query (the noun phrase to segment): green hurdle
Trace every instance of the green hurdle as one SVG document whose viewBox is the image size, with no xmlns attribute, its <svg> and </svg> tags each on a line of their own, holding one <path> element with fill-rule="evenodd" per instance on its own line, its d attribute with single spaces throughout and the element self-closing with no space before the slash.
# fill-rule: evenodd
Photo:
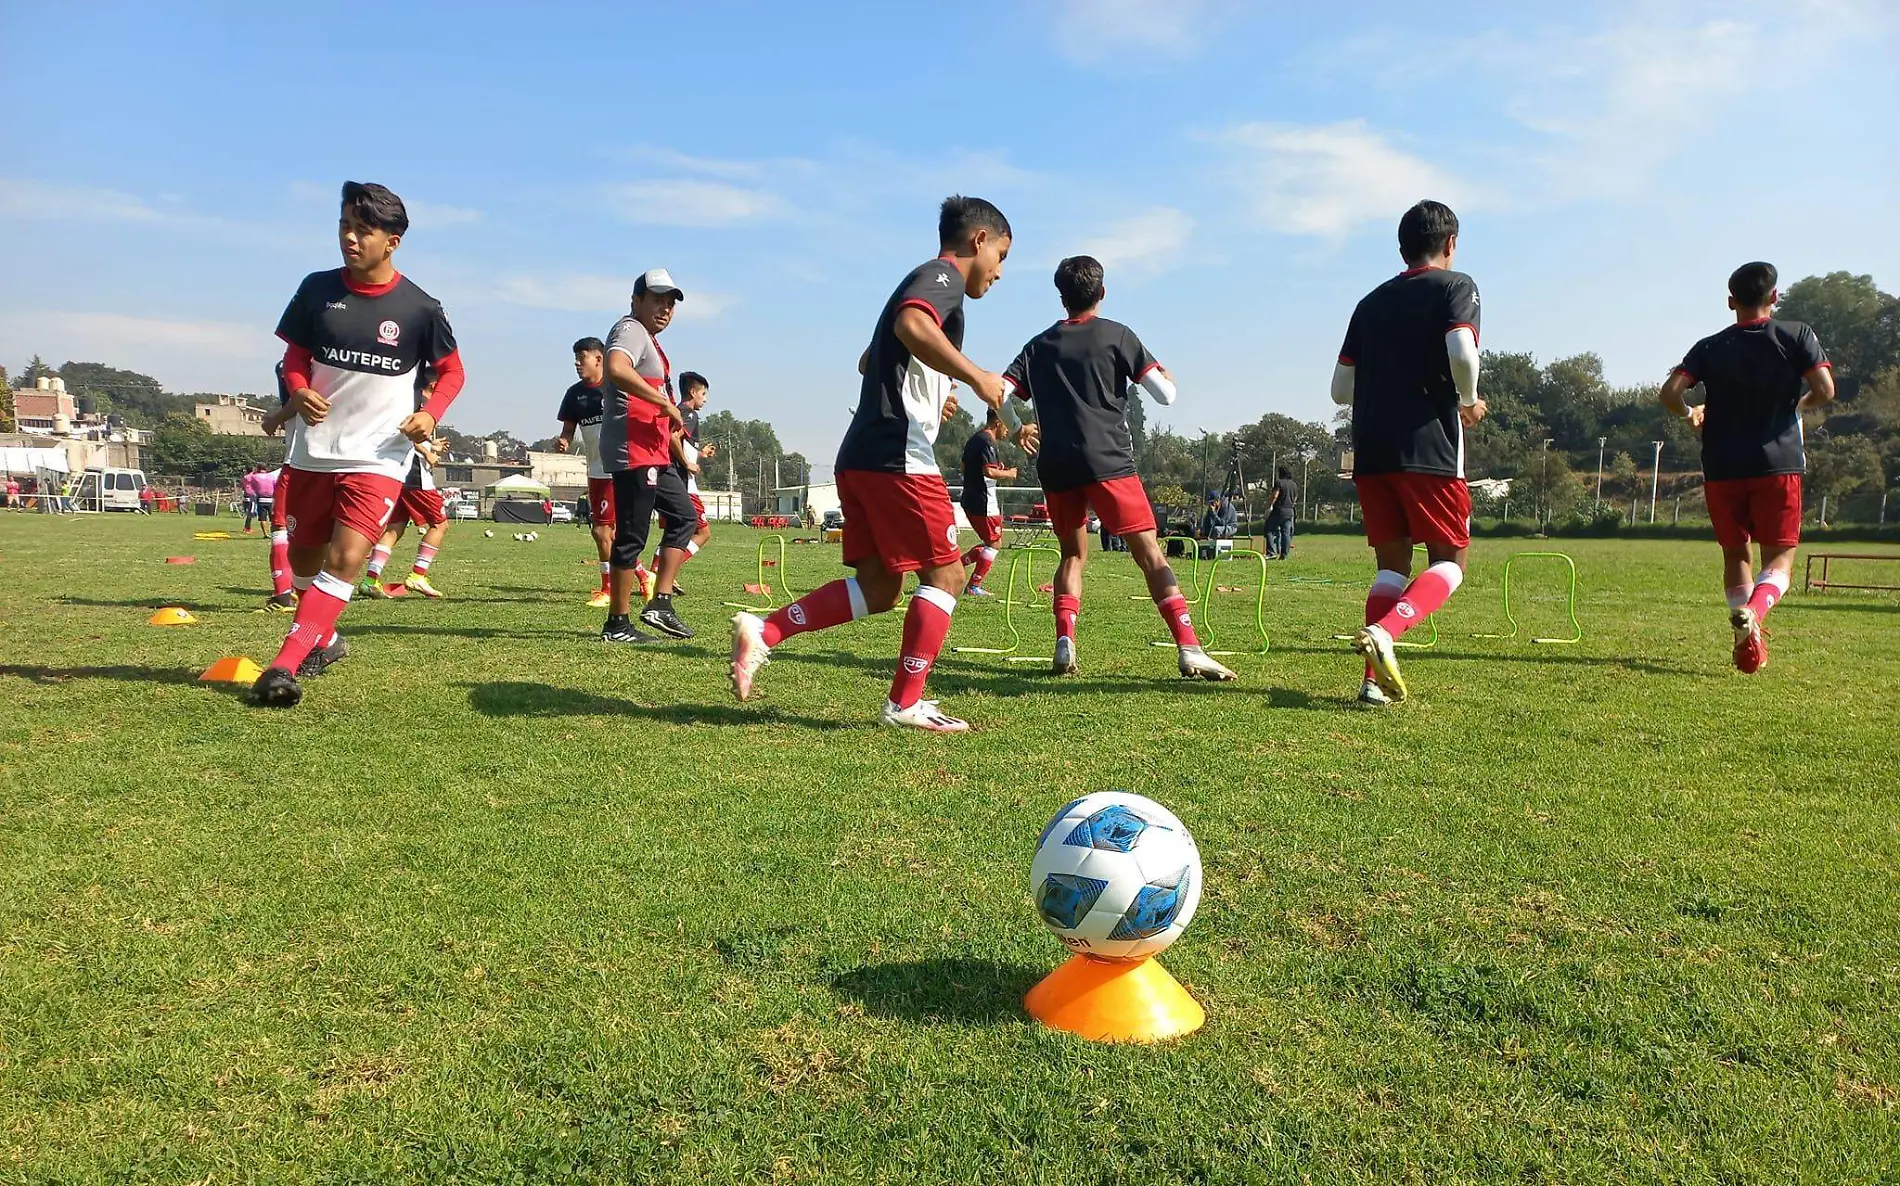
<svg viewBox="0 0 1900 1186">
<path fill-rule="evenodd" d="M 1439 640 L 1435 614 L 1428 616 L 1426 624 L 1429 632 L 1425 642 L 1415 642 L 1398 639 L 1393 642 L 1394 648 L 1426 650 L 1434 649 Z M 1342 633 L 1331 635 L 1334 641 L 1352 641 L 1356 634 Z M 1424 544 L 1414 544 L 1414 553 L 1426 552 L 1429 558 L 1429 549 Z"/>
<path fill-rule="evenodd" d="M 1050 662 L 1050 656 L 1022 656 L 1015 654 L 1021 647 L 1020 633 L 1014 621 L 1014 608 L 1030 603 L 1016 600 L 1017 579 L 1026 564 L 1030 592 L 1035 591 L 1034 568 L 1034 554 L 1047 554 L 1059 562 L 1061 554 L 1058 549 L 1040 545 L 1030 545 L 1019 548 L 1012 548 L 1005 589 L 1005 596 L 1002 603 L 1004 626 L 1009 638 L 1009 645 L 1005 647 L 982 647 L 960 646 L 951 648 L 953 654 L 982 654 L 1004 656 L 1010 662 Z"/>
<path fill-rule="evenodd" d="M 1267 559 L 1261 551 L 1235 547 L 1223 554 L 1217 553 L 1208 566 L 1205 584 L 1202 588 L 1199 633 L 1205 652 L 1211 656 L 1266 655 L 1270 649 L 1270 640 L 1264 624 L 1264 610 L 1267 576 Z M 1250 557 L 1259 565 L 1259 583 L 1255 599 L 1253 624 L 1261 645 L 1258 650 L 1216 650 L 1211 647 L 1215 634 L 1211 608 L 1217 585 L 1218 566 L 1221 562 Z"/>
<path fill-rule="evenodd" d="M 786 604 L 796 599 L 798 595 L 791 589 L 787 574 L 787 561 L 786 540 L 783 535 L 773 534 L 760 539 L 757 550 L 758 585 L 767 604 L 758 606 L 734 602 L 723 602 L 722 606 L 744 610 L 756 614 L 772 612 L 777 609 L 780 603 L 771 583 L 766 580 L 767 556 L 768 548 L 775 543 L 777 550 L 778 585 L 783 591 Z"/>
<path fill-rule="evenodd" d="M 1584 637 L 1577 614 L 1578 577 L 1573 559 L 1564 553 L 1534 551 L 1515 553 L 1507 559 L 1504 565 L 1502 580 L 1503 613 L 1510 628 L 1507 633 L 1479 633 L 1472 637 L 1487 639 L 1513 640 L 1518 636 L 1520 628 L 1512 612 L 1511 599 L 1511 574 L 1514 564 L 1520 560 L 1561 560 L 1567 574 L 1566 609 L 1572 631 L 1571 637 L 1534 637 L 1529 640 L 1534 644 L 1552 644 L 1565 645 L 1579 643 Z"/>
</svg>

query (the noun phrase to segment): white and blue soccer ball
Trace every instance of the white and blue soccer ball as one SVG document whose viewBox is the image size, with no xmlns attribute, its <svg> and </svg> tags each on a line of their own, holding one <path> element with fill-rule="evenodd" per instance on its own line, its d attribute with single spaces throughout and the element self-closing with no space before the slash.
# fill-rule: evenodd
<svg viewBox="0 0 1900 1186">
<path fill-rule="evenodd" d="M 1043 830 L 1032 865 L 1029 889 L 1039 916 L 1065 945 L 1077 953 L 1106 960 L 1133 961 L 1153 956 L 1171 946 L 1194 916 L 1202 891 L 1202 868 L 1198 849 L 1190 833 L 1175 815 L 1151 799 L 1122 790 L 1087 795 L 1064 806 Z"/>
</svg>

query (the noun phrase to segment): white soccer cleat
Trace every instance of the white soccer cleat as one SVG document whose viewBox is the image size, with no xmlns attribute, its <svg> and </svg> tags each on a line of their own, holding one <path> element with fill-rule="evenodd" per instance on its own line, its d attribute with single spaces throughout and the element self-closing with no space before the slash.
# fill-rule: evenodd
<svg viewBox="0 0 1900 1186">
<path fill-rule="evenodd" d="M 992 598 L 995 596 L 981 585 L 975 584 L 966 586 L 964 596 L 980 598 Z"/>
<path fill-rule="evenodd" d="M 1051 673 L 1058 675 L 1069 675 L 1076 674 L 1078 670 L 1076 646 L 1072 637 L 1057 637 L 1051 662 Z"/>
<path fill-rule="evenodd" d="M 732 618 L 732 653 L 730 669 L 731 682 L 737 699 L 743 702 L 751 697 L 754 680 L 759 669 L 769 663 L 770 649 L 763 640 L 763 620 L 752 613 L 740 612 Z"/>
<path fill-rule="evenodd" d="M 967 722 L 941 713 L 936 701 L 920 700 L 907 708 L 900 708 L 888 700 L 879 719 L 884 726 L 913 728 L 924 731 L 943 733 L 959 733 L 968 731 L 970 727 Z"/>
<path fill-rule="evenodd" d="M 1402 702 L 1408 697 L 1408 691 L 1399 668 L 1394 642 L 1390 634 L 1377 624 L 1371 624 L 1360 629 L 1354 636 L 1354 649 L 1369 662 L 1377 685 L 1389 698 L 1392 703 Z"/>
<path fill-rule="evenodd" d="M 1237 678 L 1235 673 L 1211 657 L 1199 646 L 1178 648 L 1178 661 L 1181 677 L 1185 679 L 1198 678 L 1216 682 L 1229 682 Z"/>
<path fill-rule="evenodd" d="M 1368 678 L 1363 681 L 1362 686 L 1354 703 L 1357 707 L 1369 709 L 1389 707 L 1393 703 L 1375 681 Z"/>
</svg>

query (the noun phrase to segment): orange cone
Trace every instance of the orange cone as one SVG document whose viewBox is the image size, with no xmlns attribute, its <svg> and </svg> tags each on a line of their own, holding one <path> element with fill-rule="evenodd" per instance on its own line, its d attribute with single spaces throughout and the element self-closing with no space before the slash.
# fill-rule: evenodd
<svg viewBox="0 0 1900 1186">
<path fill-rule="evenodd" d="M 1205 1023 L 1205 1011 L 1166 969 L 1153 958 L 1129 963 L 1112 962 L 1076 955 L 1032 988 L 1023 1001 L 1028 1012 L 1042 1024 L 1098 1042 L 1158 1042 L 1192 1033 Z"/>
<path fill-rule="evenodd" d="M 200 682 L 225 682 L 251 685 L 262 675 L 262 669 L 252 660 L 244 655 L 219 659 L 199 677 Z"/>
<path fill-rule="evenodd" d="M 190 612 L 181 607 L 172 606 L 160 608 L 148 618 L 148 624 L 155 626 L 173 626 L 194 624 L 198 621 Z"/>
</svg>

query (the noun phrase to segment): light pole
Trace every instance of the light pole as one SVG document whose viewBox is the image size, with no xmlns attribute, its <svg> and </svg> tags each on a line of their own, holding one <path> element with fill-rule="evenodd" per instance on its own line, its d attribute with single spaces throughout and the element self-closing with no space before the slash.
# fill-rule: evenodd
<svg viewBox="0 0 1900 1186">
<path fill-rule="evenodd" d="M 1301 496 L 1302 504 L 1302 520 L 1311 521 L 1307 479 L 1311 456 L 1303 449 L 1300 454 L 1302 461 Z"/>
<path fill-rule="evenodd" d="M 1652 496 L 1649 520 L 1651 524 L 1655 523 L 1657 496 L 1659 480 L 1660 455 L 1664 445 L 1664 441 L 1652 441 L 1655 450 L 1652 472 Z"/>
<path fill-rule="evenodd" d="M 1211 438 L 1207 429 L 1203 428 L 1199 430 L 1202 438 L 1202 464 L 1200 472 L 1200 489 L 1196 492 L 1197 501 L 1205 496 L 1207 488 L 1208 466 L 1208 446 Z"/>
<path fill-rule="evenodd" d="M 1550 507 L 1548 483 L 1548 464 L 1549 450 L 1554 438 L 1543 438 L 1541 449 L 1541 466 L 1540 495 L 1542 504 L 1541 513 L 1542 523 L 1547 533 L 1550 514 Z"/>
<path fill-rule="evenodd" d="M 1607 442 L 1607 437 L 1599 437 L 1599 462 L 1597 470 L 1595 498 L 1595 508 L 1600 510 L 1605 447 Z"/>
</svg>

